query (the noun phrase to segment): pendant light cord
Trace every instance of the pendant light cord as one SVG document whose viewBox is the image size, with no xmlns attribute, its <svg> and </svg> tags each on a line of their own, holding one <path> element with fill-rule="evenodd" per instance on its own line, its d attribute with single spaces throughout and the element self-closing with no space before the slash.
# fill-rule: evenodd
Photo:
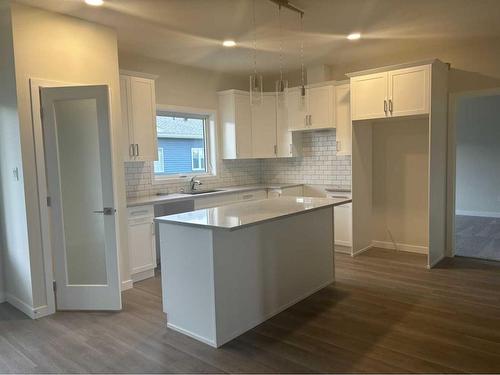
<svg viewBox="0 0 500 375">
<path fill-rule="evenodd" d="M 299 14 L 300 20 L 300 31 L 301 37 L 300 50 L 301 70 L 301 77 L 302 85 L 304 88 L 305 84 L 304 65 L 304 35 L 303 30 L 304 32 L 303 23 L 303 14 L 301 13 Z"/>
<path fill-rule="evenodd" d="M 279 34 L 280 39 L 279 50 L 279 59 L 280 77 L 280 81 L 282 84 L 283 78 L 283 34 L 282 30 L 281 9 L 281 5 L 278 5 L 278 14 Z"/>
<path fill-rule="evenodd" d="M 253 54 L 254 72 L 255 78 L 257 75 L 257 40 L 256 25 L 256 21 L 255 2 L 257 0 L 253 0 L 253 40 Z"/>
</svg>

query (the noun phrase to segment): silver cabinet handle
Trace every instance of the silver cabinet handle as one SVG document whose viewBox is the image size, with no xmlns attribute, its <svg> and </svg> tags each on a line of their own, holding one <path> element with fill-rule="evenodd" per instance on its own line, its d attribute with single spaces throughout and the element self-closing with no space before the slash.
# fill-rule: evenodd
<svg viewBox="0 0 500 375">
<path fill-rule="evenodd" d="M 289 154 L 292 155 L 293 153 L 293 145 L 291 144 L 289 144 Z"/>
<path fill-rule="evenodd" d="M 387 99 L 385 99 L 384 102 L 384 112 L 387 116 Z"/>
<path fill-rule="evenodd" d="M 139 144 L 136 144 L 136 156 L 139 156 L 140 154 L 139 148 Z"/>
<path fill-rule="evenodd" d="M 336 141 L 336 147 L 337 145 L 336 150 L 337 151 L 341 151 L 341 141 Z"/>
<path fill-rule="evenodd" d="M 129 156 L 133 157 L 134 155 L 135 157 L 135 152 L 134 145 L 132 144 L 130 144 L 129 149 Z"/>
<path fill-rule="evenodd" d="M 392 99 L 389 99 L 389 111 L 392 115 L 393 109 L 393 103 Z"/>
<path fill-rule="evenodd" d="M 246 194 L 248 195 L 244 195 L 243 194 L 242 199 L 248 199 L 253 198 L 253 194 Z"/>
<path fill-rule="evenodd" d="M 106 207 L 102 209 L 104 210 L 98 211 L 93 211 L 93 213 L 107 215 L 107 216 L 114 215 L 114 214 L 116 211 L 117 210 L 111 207 Z"/>
<path fill-rule="evenodd" d="M 313 125 L 312 124 L 312 115 L 309 115 L 309 126 Z"/>
<path fill-rule="evenodd" d="M 274 154 L 277 155 L 277 145 L 274 145 Z"/>
</svg>

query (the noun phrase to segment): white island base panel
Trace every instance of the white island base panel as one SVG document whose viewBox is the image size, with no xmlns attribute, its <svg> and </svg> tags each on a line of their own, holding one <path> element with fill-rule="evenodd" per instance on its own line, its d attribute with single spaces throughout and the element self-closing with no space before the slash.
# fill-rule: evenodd
<svg viewBox="0 0 500 375">
<path fill-rule="evenodd" d="M 167 316 L 167 326 L 173 329 L 214 347 L 218 347 L 247 331 L 271 317 L 328 285 L 334 281 L 334 257 L 333 206 L 273 220 L 231 231 L 212 228 L 196 227 L 160 222 L 160 232 L 162 267 L 163 308 Z"/>
</svg>

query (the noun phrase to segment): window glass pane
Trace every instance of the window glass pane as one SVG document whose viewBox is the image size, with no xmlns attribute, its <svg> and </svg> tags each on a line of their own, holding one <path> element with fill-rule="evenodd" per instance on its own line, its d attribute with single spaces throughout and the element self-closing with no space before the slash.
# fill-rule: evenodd
<svg viewBox="0 0 500 375">
<path fill-rule="evenodd" d="M 154 172 L 157 177 L 172 175 L 206 172 L 205 153 L 205 146 L 206 142 L 205 137 L 205 130 L 206 118 L 195 115 L 181 114 L 159 113 L 157 117 L 158 156 L 159 160 L 154 163 Z"/>
</svg>

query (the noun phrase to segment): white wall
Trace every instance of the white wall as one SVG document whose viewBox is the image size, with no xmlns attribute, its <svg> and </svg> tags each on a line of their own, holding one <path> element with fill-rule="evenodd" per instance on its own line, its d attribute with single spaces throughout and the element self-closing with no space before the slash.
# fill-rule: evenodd
<svg viewBox="0 0 500 375">
<path fill-rule="evenodd" d="M 14 48 L 18 109 L 20 124 L 20 139 L 22 151 L 22 172 L 24 180 L 24 194 L 26 201 L 27 226 L 29 241 L 29 262 L 31 266 L 33 297 L 32 308 L 40 308 L 46 304 L 45 283 L 43 268 L 43 254 L 41 246 L 39 213 L 32 123 L 29 79 L 34 78 L 78 84 L 108 84 L 112 93 L 110 107 L 112 121 L 111 126 L 114 140 L 121 140 L 121 130 L 117 41 L 116 33 L 112 29 L 64 15 L 53 13 L 15 3 L 12 6 L 12 18 L 14 41 Z M 124 169 L 120 142 L 113 141 L 115 192 L 119 238 L 119 248 L 121 276 L 124 281 L 131 277 L 128 262 L 128 249 L 124 178 Z M 24 212 L 23 208 L 18 206 L 17 211 Z M 26 232 L 26 222 L 23 228 Z"/>
<path fill-rule="evenodd" d="M 429 238 L 428 221 L 428 136 L 428 119 L 399 120 L 391 119 L 391 121 L 373 122 L 373 129 L 373 222 L 373 240 L 427 247 Z"/>
<path fill-rule="evenodd" d="M 458 105 L 456 119 L 456 135 L 457 139 L 456 152 L 456 210 L 458 214 L 500 217 L 500 95 L 483 97 L 465 98 L 461 100 Z"/>
<path fill-rule="evenodd" d="M 21 146 L 21 138 L 17 108 L 16 87 L 10 8 L 4 4 L 0 9 L 0 80 L 1 84 L 0 95 L 0 229 L 0 246 L 5 284 L 3 289 L 10 302 L 19 305 L 32 306 L 33 302 L 30 269 L 30 261 L 26 218 Z M 14 178 L 12 171 L 17 168 L 19 172 L 19 180 Z"/>
</svg>

